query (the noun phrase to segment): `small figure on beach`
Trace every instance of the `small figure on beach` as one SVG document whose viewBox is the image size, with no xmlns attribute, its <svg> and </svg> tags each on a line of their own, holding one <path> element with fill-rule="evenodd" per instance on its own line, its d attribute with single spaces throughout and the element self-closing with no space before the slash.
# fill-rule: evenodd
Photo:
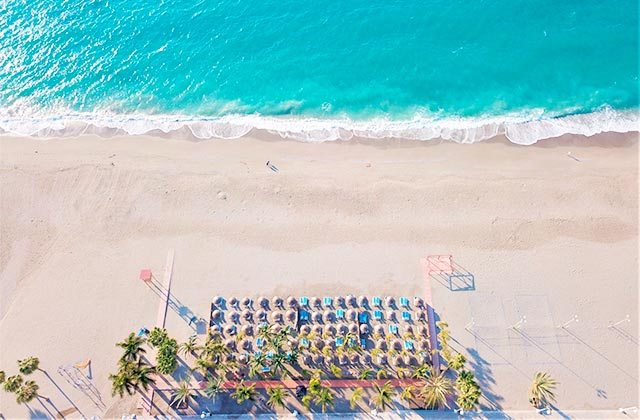
<svg viewBox="0 0 640 420">
<path fill-rule="evenodd" d="M 279 170 L 276 166 L 269 161 L 267 161 L 266 164 L 266 166 L 270 169 L 275 172 L 278 172 Z"/>
</svg>

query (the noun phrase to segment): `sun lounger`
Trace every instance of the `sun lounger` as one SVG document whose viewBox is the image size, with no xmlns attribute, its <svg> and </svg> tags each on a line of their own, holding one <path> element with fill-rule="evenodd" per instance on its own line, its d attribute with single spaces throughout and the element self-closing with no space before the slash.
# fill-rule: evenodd
<svg viewBox="0 0 640 420">
<path fill-rule="evenodd" d="M 335 342 L 337 347 L 338 346 L 342 346 L 344 343 L 344 338 L 342 337 L 336 337 Z"/>
<path fill-rule="evenodd" d="M 309 298 L 305 296 L 301 297 L 300 296 L 299 302 L 301 306 L 308 306 L 309 302 Z"/>
<path fill-rule="evenodd" d="M 402 319 L 405 321 L 409 321 L 411 320 L 411 316 L 410 312 L 406 311 L 403 311 L 402 314 Z"/>
<path fill-rule="evenodd" d="M 366 339 L 362 338 L 360 341 L 360 345 L 362 349 L 366 348 Z"/>
<path fill-rule="evenodd" d="M 401 305 L 402 306 L 406 308 L 410 307 L 409 306 L 409 299 L 406 297 L 400 297 L 399 301 Z"/>
<path fill-rule="evenodd" d="M 273 357 L 275 353 L 272 351 L 268 351 L 266 355 L 267 358 L 269 359 L 273 358 Z"/>
<path fill-rule="evenodd" d="M 265 340 L 261 337 L 257 339 L 256 342 L 257 347 L 261 348 L 262 347 L 264 346 L 265 342 Z"/>
<path fill-rule="evenodd" d="M 333 300 L 333 298 L 331 297 L 324 297 L 323 300 L 323 304 L 328 307 L 332 306 Z"/>
<path fill-rule="evenodd" d="M 270 372 L 270 367 L 268 366 L 264 366 L 263 368 L 262 366 L 261 372 L 265 373 Z"/>
<path fill-rule="evenodd" d="M 345 319 L 345 311 L 342 309 L 337 309 L 336 311 L 336 315 L 337 319 Z"/>
<path fill-rule="evenodd" d="M 362 312 L 358 314 L 358 319 L 360 323 L 367 323 L 368 321 L 368 313 L 364 312 Z"/>
<path fill-rule="evenodd" d="M 255 351 L 254 353 L 254 357 L 256 357 L 256 358 L 261 356 L 262 354 L 262 352 L 260 351 Z"/>
<path fill-rule="evenodd" d="M 306 338 L 301 338 L 300 341 L 300 345 L 303 347 L 308 348 L 309 346 L 309 340 Z"/>
<path fill-rule="evenodd" d="M 395 324 L 390 324 L 389 327 L 389 332 L 393 334 L 397 334 L 398 330 L 398 326 Z"/>
<path fill-rule="evenodd" d="M 309 312 L 301 310 L 299 313 L 300 321 L 308 321 L 309 319 Z"/>
<path fill-rule="evenodd" d="M 374 319 L 377 320 L 382 320 L 382 311 L 378 310 L 375 310 L 374 313 Z"/>
<path fill-rule="evenodd" d="M 373 297 L 372 301 L 373 305 L 377 307 L 381 307 L 382 303 L 382 299 L 381 298 L 376 296 L 377 297 Z"/>
<path fill-rule="evenodd" d="M 404 343 L 404 348 L 407 350 L 413 350 L 414 348 L 413 341 L 409 340 L 405 340 Z"/>
</svg>

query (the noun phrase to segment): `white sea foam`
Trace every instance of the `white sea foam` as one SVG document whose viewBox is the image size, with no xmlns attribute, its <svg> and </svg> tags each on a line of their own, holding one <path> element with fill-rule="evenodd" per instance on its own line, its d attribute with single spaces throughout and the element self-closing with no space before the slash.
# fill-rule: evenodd
<svg viewBox="0 0 640 420">
<path fill-rule="evenodd" d="M 0 133 L 7 134 L 42 137 L 76 136 L 88 132 L 122 132 L 134 135 L 145 134 L 157 130 L 167 133 L 186 129 L 197 139 L 223 138 L 232 139 L 244 136 L 253 130 L 263 130 L 283 138 L 314 142 L 346 140 L 356 137 L 370 139 L 393 138 L 417 140 L 446 139 L 459 143 L 473 143 L 492 138 L 502 134 L 514 144 L 531 145 L 542 139 L 557 137 L 567 133 L 589 136 L 604 132 L 628 132 L 640 130 L 640 114 L 638 110 L 618 111 L 607 107 L 597 112 L 548 118 L 539 115 L 535 118 L 518 116 L 507 116 L 479 118 L 441 118 L 421 116 L 408 120 L 374 119 L 363 121 L 347 119 L 328 119 L 281 117 L 270 117 L 254 115 L 231 115 L 214 118 L 173 115 L 114 114 L 105 112 L 97 113 L 61 113 L 54 115 L 42 115 L 32 112 L 0 111 Z"/>
</svg>

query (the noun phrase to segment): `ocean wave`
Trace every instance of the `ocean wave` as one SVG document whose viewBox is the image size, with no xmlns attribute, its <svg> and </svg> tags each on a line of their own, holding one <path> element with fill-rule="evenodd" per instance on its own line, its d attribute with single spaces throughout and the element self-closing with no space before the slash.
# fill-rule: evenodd
<svg viewBox="0 0 640 420">
<path fill-rule="evenodd" d="M 151 115 L 137 114 L 127 115 L 104 113 L 65 113 L 53 115 L 42 115 L 34 114 L 26 116 L 0 110 L 0 134 L 39 137 L 72 137 L 87 133 L 110 134 L 125 133 L 131 135 L 139 135 L 157 132 L 169 133 L 187 130 L 197 139 L 210 139 L 214 138 L 235 139 L 248 135 L 252 130 L 264 131 L 288 139 L 312 142 L 347 140 L 354 138 L 374 139 L 393 138 L 425 141 L 438 139 L 449 140 L 458 143 L 474 143 L 503 135 L 514 144 L 531 145 L 540 140 L 570 134 L 589 136 L 604 132 L 630 132 L 640 130 L 640 114 L 638 110 L 621 111 L 606 107 L 596 112 L 552 117 L 545 117 L 538 111 L 535 118 L 511 115 L 476 118 L 449 118 L 418 116 L 409 120 L 397 120 L 377 118 L 367 120 L 273 117 L 254 115 L 230 115 L 219 117 L 190 117 L 178 115 Z"/>
</svg>

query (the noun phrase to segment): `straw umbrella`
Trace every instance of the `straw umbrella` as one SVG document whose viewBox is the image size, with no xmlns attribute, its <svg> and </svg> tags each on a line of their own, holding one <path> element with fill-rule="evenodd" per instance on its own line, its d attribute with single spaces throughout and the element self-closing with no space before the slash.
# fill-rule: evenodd
<svg viewBox="0 0 640 420">
<path fill-rule="evenodd" d="M 377 324 L 374 328 L 375 333 L 379 335 L 384 336 L 385 332 L 385 330 L 384 325 L 380 324 L 378 326 Z"/>
<path fill-rule="evenodd" d="M 292 296 L 289 296 L 287 299 L 287 303 L 290 308 L 296 308 L 298 307 L 298 303 L 297 299 Z"/>
<path fill-rule="evenodd" d="M 286 319 L 291 322 L 294 322 L 296 318 L 296 311 L 292 309 L 290 309 L 286 311 Z"/>
<path fill-rule="evenodd" d="M 353 323 L 349 325 L 349 332 L 353 334 L 357 334 L 359 330 L 358 325 L 354 323 Z"/>
<path fill-rule="evenodd" d="M 395 367 L 402 366 L 404 363 L 404 361 L 402 357 L 398 355 L 399 356 L 394 357 L 393 362 L 393 366 L 397 366 Z"/>
<path fill-rule="evenodd" d="M 396 339 L 395 338 L 392 342 L 392 347 L 394 350 L 401 351 L 402 349 L 402 343 L 400 340 Z"/>
<path fill-rule="evenodd" d="M 236 346 L 236 344 L 235 340 L 231 339 L 228 339 L 224 341 L 225 348 L 226 347 L 230 350 L 235 350 Z"/>
<path fill-rule="evenodd" d="M 226 325 L 224 329 L 225 334 L 230 335 L 236 334 L 235 333 L 235 329 L 233 325 Z"/>
<path fill-rule="evenodd" d="M 422 322 L 426 321 L 426 313 L 423 311 L 419 311 L 415 313 L 417 314 L 417 320 L 422 321 Z"/>
<path fill-rule="evenodd" d="M 344 365 L 348 363 L 349 361 L 348 357 L 344 354 L 341 354 L 338 359 L 340 365 Z"/>
<path fill-rule="evenodd" d="M 411 366 L 417 366 L 418 364 L 418 359 L 414 356 L 409 356 L 407 359 L 407 364 Z"/>
<path fill-rule="evenodd" d="M 215 309 L 212 313 L 212 319 L 216 321 L 220 319 L 222 315 L 222 311 Z"/>
<path fill-rule="evenodd" d="M 338 325 L 338 332 L 342 335 L 344 335 L 348 333 L 348 327 L 346 324 L 342 323 Z"/>
<path fill-rule="evenodd" d="M 384 351 L 387 349 L 387 342 L 383 339 L 378 339 L 376 343 L 376 348 L 377 348 Z"/>
<path fill-rule="evenodd" d="M 320 354 L 314 354 L 313 357 L 313 362 L 316 364 L 322 364 L 324 360 L 324 357 Z"/>
<path fill-rule="evenodd" d="M 321 312 L 314 312 L 313 315 L 313 321 L 319 323 L 321 323 L 323 320 L 323 316 Z"/>
<path fill-rule="evenodd" d="M 300 327 L 300 332 L 303 334 L 309 334 L 311 332 L 311 328 L 310 326 L 305 324 Z"/>
<path fill-rule="evenodd" d="M 248 297 L 244 297 L 242 300 L 242 304 L 246 307 L 250 307 L 251 303 L 251 299 Z"/>
<path fill-rule="evenodd" d="M 315 348 L 321 350 L 323 349 L 325 344 L 323 340 L 319 338 L 316 338 L 313 343 Z"/>
<path fill-rule="evenodd" d="M 276 311 L 278 310 L 271 312 L 271 317 L 273 322 L 280 323 L 283 321 L 283 315 L 281 311 Z"/>
<path fill-rule="evenodd" d="M 426 351 L 428 351 L 430 347 L 428 340 L 422 340 L 420 343 L 420 349 Z"/>
<path fill-rule="evenodd" d="M 323 315 L 326 322 L 333 322 L 335 318 L 335 317 L 334 313 L 330 310 L 325 310 Z"/>
<path fill-rule="evenodd" d="M 261 322 L 267 321 L 268 312 L 264 310 L 260 309 L 261 310 L 256 311 L 256 317 L 258 320 L 259 321 L 263 321 Z"/>
<path fill-rule="evenodd" d="M 224 360 L 227 362 L 231 362 L 236 360 L 235 354 L 231 353 L 224 355 Z"/>
<path fill-rule="evenodd" d="M 252 336 L 253 334 L 253 326 L 251 325 L 244 325 L 242 328 L 242 333 L 246 336 Z"/>
<path fill-rule="evenodd" d="M 238 362 L 242 365 L 246 365 L 248 362 L 248 356 L 244 354 L 242 354 L 237 358 Z M 247 350 L 251 347 L 248 348 L 244 350 Z"/>
<path fill-rule="evenodd" d="M 248 351 L 251 349 L 252 345 L 251 341 L 244 339 L 246 340 L 242 340 L 241 344 L 241 348 L 246 351 Z"/>
<path fill-rule="evenodd" d="M 357 305 L 357 301 L 356 297 L 352 295 L 348 295 L 346 299 L 346 304 L 351 307 L 355 308 Z"/>
<path fill-rule="evenodd" d="M 429 333 L 427 327 L 421 326 L 418 331 L 420 335 L 425 336 L 423 337 L 428 337 L 429 335 Z"/>
<path fill-rule="evenodd" d="M 335 346 L 335 341 L 331 339 L 325 339 L 324 342 L 324 347 L 327 347 L 333 349 Z"/>
<path fill-rule="evenodd" d="M 360 361 L 360 357 L 358 353 L 353 353 L 350 358 L 350 362 L 353 364 L 358 364 Z"/>
<path fill-rule="evenodd" d="M 283 300 L 281 297 L 275 296 L 272 298 L 272 302 L 275 308 L 281 308 L 283 304 Z"/>
<path fill-rule="evenodd" d="M 314 325 L 312 329 L 313 333 L 317 335 L 322 335 L 323 331 L 323 326 L 321 325 Z"/>
<path fill-rule="evenodd" d="M 337 296 L 335 300 L 337 308 L 338 307 L 344 307 L 345 305 L 345 298 L 342 296 Z"/>
<path fill-rule="evenodd" d="M 330 336 L 335 336 L 336 330 L 336 328 L 332 325 L 325 325 L 323 330 L 324 334 L 326 334 Z"/>
<path fill-rule="evenodd" d="M 210 335 L 211 334 L 219 334 L 221 329 L 220 330 L 220 326 L 216 325 L 214 325 L 209 328 Z"/>
<path fill-rule="evenodd" d="M 236 311 L 231 311 L 229 314 L 231 321 L 235 322 L 235 323 L 239 322 L 240 316 L 240 314 Z"/>
<path fill-rule="evenodd" d="M 215 296 L 213 302 L 216 306 L 220 306 L 224 303 L 224 299 L 220 296 Z"/>
<path fill-rule="evenodd" d="M 237 307 L 239 304 L 239 300 L 235 297 L 233 297 L 229 299 L 229 305 L 232 307 Z"/>
<path fill-rule="evenodd" d="M 354 309 L 348 309 L 345 314 L 348 321 L 355 321 L 357 316 L 357 311 Z"/>
<path fill-rule="evenodd" d="M 268 308 L 269 304 L 269 299 L 263 296 L 260 296 L 258 300 L 259 306 L 263 308 Z"/>
<path fill-rule="evenodd" d="M 366 296 L 362 295 L 361 294 L 358 298 L 358 303 L 360 307 L 364 308 L 368 306 L 368 300 Z"/>
<path fill-rule="evenodd" d="M 242 311 L 242 317 L 247 321 L 251 321 L 253 316 L 251 311 L 248 309 L 246 309 Z"/>
<path fill-rule="evenodd" d="M 411 325 L 407 325 L 405 328 L 405 333 L 408 333 L 413 334 L 413 329 Z"/>
<path fill-rule="evenodd" d="M 385 299 L 386 306 L 389 307 L 394 307 L 395 305 L 395 299 L 393 297 L 389 296 L 388 295 Z"/>
<path fill-rule="evenodd" d="M 371 355 L 368 353 L 364 353 L 362 356 L 362 363 L 366 365 L 370 365 L 372 361 Z"/>
<path fill-rule="evenodd" d="M 272 331 L 275 335 L 276 334 L 282 331 L 282 327 L 279 325 L 273 325 L 272 327 Z"/>
<path fill-rule="evenodd" d="M 394 311 L 393 310 L 389 310 L 386 312 L 386 316 L 387 320 L 396 320 L 396 316 Z"/>
<path fill-rule="evenodd" d="M 414 296 L 414 306 L 417 308 L 423 309 L 424 307 L 424 300 L 421 298 L 416 296 L 415 298 Z"/>
<path fill-rule="evenodd" d="M 387 364 L 387 356 L 384 354 L 383 354 L 379 356 L 378 361 L 379 359 L 379 364 L 383 365 Z"/>
<path fill-rule="evenodd" d="M 313 362 L 311 355 L 307 354 L 306 353 L 303 357 L 303 363 L 308 366 L 309 365 Z"/>
<path fill-rule="evenodd" d="M 322 306 L 322 302 L 320 298 L 318 297 L 314 297 L 311 299 L 312 305 L 312 306 L 318 308 Z"/>
<path fill-rule="evenodd" d="M 298 340 L 295 338 L 290 338 L 288 341 L 290 348 L 293 349 L 298 348 L 299 344 Z"/>
<path fill-rule="evenodd" d="M 369 328 L 367 324 L 361 324 L 360 327 L 360 333 L 363 335 L 367 335 L 369 332 Z"/>
</svg>

